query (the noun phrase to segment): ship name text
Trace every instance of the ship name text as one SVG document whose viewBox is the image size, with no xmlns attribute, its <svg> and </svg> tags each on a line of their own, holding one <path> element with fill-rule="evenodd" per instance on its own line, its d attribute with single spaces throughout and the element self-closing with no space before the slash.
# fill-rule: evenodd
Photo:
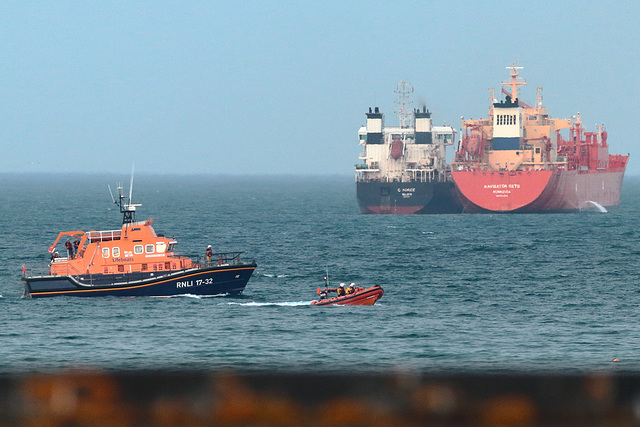
<svg viewBox="0 0 640 427">
<path fill-rule="evenodd" d="M 401 193 L 401 196 L 406 199 L 412 197 L 415 191 L 415 188 L 398 188 L 397 192 Z"/>
<path fill-rule="evenodd" d="M 508 189 L 506 188 L 513 189 L 518 189 L 520 188 L 520 184 L 485 184 L 483 189 Z"/>
</svg>

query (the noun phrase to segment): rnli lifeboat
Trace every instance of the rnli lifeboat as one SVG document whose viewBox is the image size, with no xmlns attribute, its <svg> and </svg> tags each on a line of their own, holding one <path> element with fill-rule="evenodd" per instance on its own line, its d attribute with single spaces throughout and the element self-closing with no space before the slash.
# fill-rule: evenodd
<svg viewBox="0 0 640 427">
<path fill-rule="evenodd" d="M 344 295 L 335 297 L 327 298 L 328 293 L 333 292 L 337 292 L 337 290 L 328 288 L 322 289 L 318 289 L 317 293 L 321 296 L 320 300 L 311 302 L 311 305 L 372 305 L 382 297 L 384 293 L 382 288 L 378 285 L 367 288 L 357 287 L 353 293 L 348 293 Z"/>
<path fill-rule="evenodd" d="M 189 294 L 194 295 L 238 295 L 242 293 L 256 266 L 256 262 L 244 263 L 241 259 L 241 252 L 211 253 L 203 259 L 177 255 L 174 251 L 177 241 L 157 234 L 152 227 L 153 219 L 135 222 L 136 205 L 130 203 L 131 195 L 124 197 L 119 186 L 119 201 L 114 200 L 123 215 L 122 227 L 118 230 L 102 231 L 72 231 L 60 232 L 48 251 L 52 256 L 48 266 L 39 270 L 23 266 L 24 296 L 34 298 L 60 296 L 169 296 Z M 57 250 L 58 243 L 62 247 Z"/>
</svg>

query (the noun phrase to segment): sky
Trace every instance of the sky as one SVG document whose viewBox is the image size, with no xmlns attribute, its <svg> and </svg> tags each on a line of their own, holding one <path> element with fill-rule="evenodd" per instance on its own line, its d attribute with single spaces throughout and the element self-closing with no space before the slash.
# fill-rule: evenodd
<svg viewBox="0 0 640 427">
<path fill-rule="evenodd" d="M 534 104 L 537 86 L 543 88 L 543 102 L 553 117 L 567 118 L 579 112 L 588 131 L 605 124 L 611 153 L 632 154 L 626 175 L 640 175 L 640 150 L 636 127 L 640 86 L 640 4 L 636 1 L 504 1 L 446 0 L 387 2 L 365 1 L 187 1 L 137 0 L 92 2 L 8 0 L 0 2 L 0 172 L 130 173 L 133 164 L 137 173 L 168 174 L 293 175 L 352 175 L 361 150 L 357 136 L 369 107 L 379 106 L 388 125 L 397 125 L 394 89 L 401 80 L 412 84 L 414 107 L 427 104 L 436 125 L 445 123 L 460 127 L 460 118 L 485 118 L 490 104 L 488 90 L 508 78 L 507 66 L 517 62 L 528 85 L 520 89 L 522 99 Z"/>
</svg>

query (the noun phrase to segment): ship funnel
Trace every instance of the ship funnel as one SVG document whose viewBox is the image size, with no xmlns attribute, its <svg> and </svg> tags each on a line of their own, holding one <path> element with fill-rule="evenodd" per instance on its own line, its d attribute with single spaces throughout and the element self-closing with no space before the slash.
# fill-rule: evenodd
<svg viewBox="0 0 640 427">
<path fill-rule="evenodd" d="M 431 114 L 424 105 L 421 112 L 420 109 L 414 110 L 414 121 L 415 143 L 418 144 L 433 144 Z"/>
<path fill-rule="evenodd" d="M 366 124 L 367 137 L 366 144 L 383 144 L 383 114 L 380 113 L 378 107 L 375 107 L 375 112 L 371 113 L 371 108 L 369 108 L 369 113 L 367 113 L 367 126 Z"/>
</svg>

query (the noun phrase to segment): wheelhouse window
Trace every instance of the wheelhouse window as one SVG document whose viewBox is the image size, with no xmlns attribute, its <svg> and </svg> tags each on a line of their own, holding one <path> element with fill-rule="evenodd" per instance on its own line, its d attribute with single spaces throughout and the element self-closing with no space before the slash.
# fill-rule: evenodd
<svg viewBox="0 0 640 427">
<path fill-rule="evenodd" d="M 149 244 L 145 246 L 145 252 L 148 253 L 154 253 L 155 247 L 153 244 Z"/>
<path fill-rule="evenodd" d="M 134 248 L 134 253 L 137 254 L 142 254 L 143 252 L 143 246 L 141 245 L 135 245 Z"/>
<path fill-rule="evenodd" d="M 164 253 L 166 248 L 166 243 L 164 242 L 156 242 L 156 252 L 159 253 Z"/>
<path fill-rule="evenodd" d="M 102 254 L 103 258 L 108 258 L 109 256 L 109 252 L 110 254 L 109 248 L 105 247 L 106 248 L 102 248 Z"/>
<path fill-rule="evenodd" d="M 114 247 L 112 250 L 113 257 L 119 257 L 120 255 L 119 247 Z"/>
</svg>

